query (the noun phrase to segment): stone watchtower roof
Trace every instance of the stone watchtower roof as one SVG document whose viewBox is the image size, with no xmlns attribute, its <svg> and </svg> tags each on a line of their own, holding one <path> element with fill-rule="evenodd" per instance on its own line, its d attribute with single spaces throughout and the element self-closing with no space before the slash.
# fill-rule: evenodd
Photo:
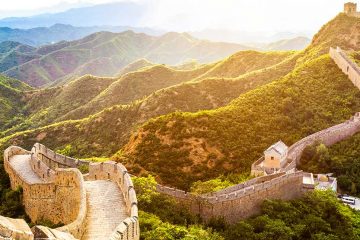
<svg viewBox="0 0 360 240">
<path fill-rule="evenodd" d="M 280 154 L 281 155 L 287 154 L 286 153 L 288 149 L 288 146 L 280 140 L 276 143 L 272 145 L 266 150 L 265 149 L 264 153 L 270 152 L 268 151 L 274 150 Z"/>
</svg>

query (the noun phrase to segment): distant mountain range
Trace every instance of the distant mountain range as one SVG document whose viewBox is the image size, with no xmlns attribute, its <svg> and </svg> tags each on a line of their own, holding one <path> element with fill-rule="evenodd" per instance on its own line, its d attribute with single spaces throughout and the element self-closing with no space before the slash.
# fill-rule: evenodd
<svg viewBox="0 0 360 240">
<path fill-rule="evenodd" d="M 26 45 L 9 41 L 0 43 L 0 70 L 4 75 L 21 80 L 33 86 L 38 87 L 46 85 L 54 85 L 64 83 L 73 78 L 87 74 L 91 74 L 101 76 L 112 76 L 118 73 L 126 65 L 141 58 L 145 58 L 152 62 L 173 65 L 180 64 L 191 59 L 195 59 L 200 63 L 206 63 L 216 61 L 228 56 L 238 51 L 252 48 L 243 45 L 237 44 L 217 42 L 213 42 L 197 39 L 186 33 L 169 33 L 159 36 L 152 36 L 141 33 L 135 33 L 130 31 L 120 33 L 102 32 L 95 33 L 76 41 L 65 41 L 36 48 Z"/>
<path fill-rule="evenodd" d="M 58 23 L 69 24 L 75 26 L 100 26 L 104 25 L 113 26 L 139 26 L 139 21 L 146 11 L 146 6 L 131 2 L 116 2 L 114 3 L 101 4 L 87 7 L 74 8 L 60 13 L 42 14 L 29 17 L 15 17 L 5 18 L 0 20 L 0 27 L 23 28 L 48 27 Z"/>
<path fill-rule="evenodd" d="M 18 33 L 22 39 L 24 32 L 15 31 L 12 39 L 6 39 L 36 46 L 45 43 L 55 42 L 62 38 L 61 40 L 74 40 L 89 34 L 99 31 L 107 31 L 118 32 L 128 30 L 132 30 L 136 32 L 143 32 L 152 35 L 172 31 L 168 29 L 161 29 L 143 28 L 145 20 L 143 20 L 153 13 L 147 4 L 130 1 L 123 1 L 114 3 L 100 4 L 91 6 L 74 8 L 63 12 L 43 14 L 26 17 L 15 17 L 0 19 L 0 27 L 27 29 L 36 28 L 25 34 L 39 35 L 40 40 L 34 40 L 32 36 L 29 41 L 21 41 L 15 38 Z M 314 34 L 310 32 L 250 32 L 231 30 L 209 29 L 205 29 L 201 31 L 193 31 L 188 34 L 200 39 L 207 39 L 213 41 L 241 43 L 248 45 L 247 43 L 261 42 L 266 43 L 274 42 L 285 39 L 291 39 L 300 36 L 304 36 L 309 38 Z M 90 29 L 68 29 L 64 26 L 58 26 L 54 24 L 62 24 L 80 27 L 90 27 Z M 0 41 L 3 41 L 2 35 L 11 29 L 0 29 Z M 60 37 L 54 37 L 52 33 L 55 29 Z M 43 29 L 38 27 L 50 27 L 54 25 L 56 26 L 49 29 Z M 122 27 L 103 27 L 101 26 L 124 26 Z M 44 38 L 44 31 L 49 37 Z M 26 39 L 30 37 L 26 36 Z"/>
<path fill-rule="evenodd" d="M 149 35 L 158 36 L 166 33 L 160 30 L 156 30 L 149 28 L 139 28 L 127 26 L 103 26 L 81 27 L 77 27 L 70 25 L 60 24 L 56 24 L 49 27 L 40 27 L 28 29 L 15 29 L 7 27 L 0 27 L 0 42 L 7 41 L 12 41 L 17 42 L 35 47 L 38 47 L 42 45 L 56 43 L 64 40 L 67 41 L 71 41 L 79 39 L 96 32 L 105 31 L 113 32 L 117 33 L 129 30 L 139 33 L 144 33 Z M 291 38 L 284 38 L 278 41 L 270 43 L 258 43 L 254 42 L 245 44 L 257 49 L 268 50 L 299 50 L 303 49 L 310 44 L 310 39 L 303 37 L 297 37 Z M 199 35 L 199 39 L 207 39 L 211 41 L 218 40 L 210 37 Z M 196 33 L 194 33 L 196 38 L 197 37 Z"/>
<path fill-rule="evenodd" d="M 61 24 L 56 24 L 49 27 L 39 27 L 28 29 L 23 29 L 4 27 L 0 27 L 0 42 L 7 41 L 13 41 L 33 46 L 38 46 L 55 43 L 63 40 L 68 41 L 76 40 L 84 37 L 93 33 L 103 31 L 118 32 L 122 32 L 127 30 L 131 30 L 135 32 L 139 32 L 144 33 L 151 35 L 157 35 L 164 34 L 164 32 L 155 30 L 148 28 L 140 28 L 125 26 L 103 26 L 81 27 L 75 27 L 71 25 Z"/>
<path fill-rule="evenodd" d="M 284 39 L 277 41 L 269 43 L 257 43 L 249 44 L 249 46 L 251 46 L 268 51 L 278 51 L 297 50 L 302 50 L 306 48 L 311 42 L 311 39 L 310 39 L 306 37 L 297 37 L 289 39 Z"/>
</svg>

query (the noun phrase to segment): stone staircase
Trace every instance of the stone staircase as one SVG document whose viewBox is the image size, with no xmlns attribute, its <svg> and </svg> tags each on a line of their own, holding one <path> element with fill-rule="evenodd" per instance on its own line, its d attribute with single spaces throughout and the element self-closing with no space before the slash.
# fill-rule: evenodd
<svg viewBox="0 0 360 240">
<path fill-rule="evenodd" d="M 21 186 L 23 190 L 23 202 L 27 213 L 32 221 L 36 222 L 40 219 L 47 219 L 55 223 L 66 223 L 64 226 L 54 229 L 39 225 L 30 230 L 29 226 L 23 227 L 20 223 L 27 225 L 24 221 L 9 219 L 0 217 L 0 239 L 5 236 L 11 239 L 20 239 L 29 240 L 38 239 L 71 240 L 77 239 L 86 240 L 103 240 L 107 239 L 118 240 L 139 240 L 140 234 L 136 193 L 130 176 L 124 166 L 115 162 L 109 161 L 101 163 L 91 163 L 59 154 L 38 143 L 29 151 L 16 146 L 11 146 L 4 151 L 4 167 L 10 178 L 11 188 L 16 189 Z M 89 168 L 89 172 L 84 175 L 76 168 L 84 165 Z"/>
<path fill-rule="evenodd" d="M 83 237 L 81 238 L 84 240 L 100 240 L 107 239 L 116 228 L 123 220 L 127 218 L 128 214 L 126 212 L 126 205 L 122 194 L 118 186 L 113 182 L 105 180 L 98 180 L 96 181 L 85 181 L 85 186 L 87 195 L 87 199 L 88 207 L 86 221 L 86 229 Z"/>
</svg>

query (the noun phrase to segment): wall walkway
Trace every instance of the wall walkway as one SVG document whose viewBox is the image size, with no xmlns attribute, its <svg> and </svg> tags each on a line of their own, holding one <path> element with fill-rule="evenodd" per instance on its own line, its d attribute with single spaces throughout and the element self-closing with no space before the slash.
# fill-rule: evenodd
<svg viewBox="0 0 360 240">
<path fill-rule="evenodd" d="M 43 220 L 49 220 L 54 223 L 65 223 L 63 227 L 52 229 L 42 226 L 37 226 L 33 228 L 34 233 L 28 239 L 84 239 L 88 240 L 92 239 L 133 240 L 139 239 L 140 233 L 138 219 L 137 200 L 131 179 L 124 166 L 115 162 L 95 163 L 89 163 L 57 154 L 40 144 L 35 144 L 31 152 L 15 146 L 10 147 L 4 151 L 4 163 L 5 169 L 10 177 L 11 187 L 15 189 L 22 186 L 23 192 L 23 201 L 26 213 L 30 216 L 33 223 Z M 89 165 L 89 174 L 83 175 L 75 168 L 83 165 Z"/>
</svg>

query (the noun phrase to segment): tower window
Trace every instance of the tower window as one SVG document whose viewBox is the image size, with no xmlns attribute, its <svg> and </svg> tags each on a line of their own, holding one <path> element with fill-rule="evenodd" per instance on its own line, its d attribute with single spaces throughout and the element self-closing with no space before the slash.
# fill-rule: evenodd
<svg viewBox="0 0 360 240">
<path fill-rule="evenodd" d="M 271 160 L 274 160 L 274 158 L 275 157 L 271 156 Z"/>
</svg>

